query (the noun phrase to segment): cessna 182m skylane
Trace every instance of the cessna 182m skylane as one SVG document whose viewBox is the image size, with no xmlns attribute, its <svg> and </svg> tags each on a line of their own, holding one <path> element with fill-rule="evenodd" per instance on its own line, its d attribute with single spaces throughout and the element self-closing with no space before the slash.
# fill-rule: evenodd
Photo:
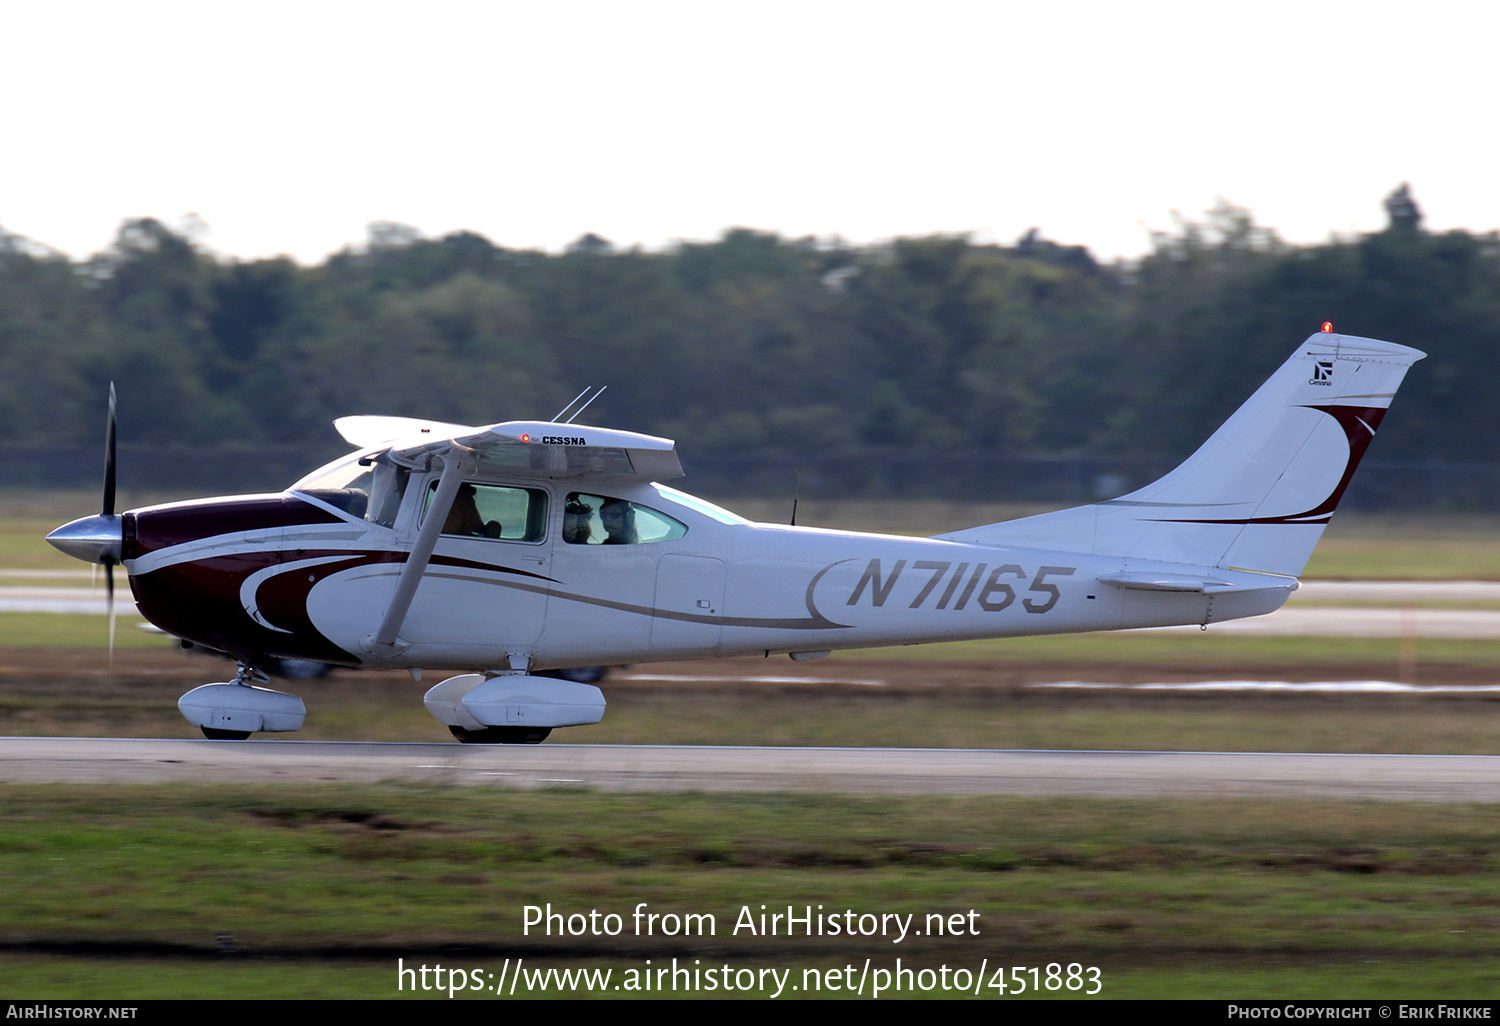
<svg viewBox="0 0 1500 1026">
<path fill-rule="evenodd" d="M 682 475 L 672 440 L 566 422 L 507 422 L 479 428 L 392 417 L 348 417 L 335 426 L 359 451 L 313 472 L 280 494 L 214 498 L 114 513 L 113 406 L 108 437 L 103 512 L 54 530 L 48 541 L 78 559 L 126 567 L 140 613 L 166 632 L 239 660 L 235 681 L 198 686 L 179 700 L 181 712 L 212 739 L 300 729 L 306 713 L 300 698 L 254 685 L 269 658 L 293 658 L 356 666 L 462 670 L 426 692 L 425 706 L 463 742 L 536 743 L 553 728 L 599 722 L 606 702 L 598 687 L 536 674 L 560 668 L 761 653 L 808 660 L 838 649 L 950 640 L 1210 623 L 1272 612 L 1291 592 L 1409 367 L 1425 354 L 1401 345 L 1333 333 L 1325 324 L 1184 463 L 1154 483 L 1117 499 L 924 539 L 754 523 L 657 482 Z"/>
</svg>

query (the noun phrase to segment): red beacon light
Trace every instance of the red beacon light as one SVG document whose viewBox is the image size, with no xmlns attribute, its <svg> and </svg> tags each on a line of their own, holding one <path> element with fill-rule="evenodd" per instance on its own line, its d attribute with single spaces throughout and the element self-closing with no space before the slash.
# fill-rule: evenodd
<svg viewBox="0 0 1500 1026">
<path fill-rule="evenodd" d="M 523 433 L 520 437 L 520 441 L 524 443 L 529 443 L 531 439 L 530 433 Z"/>
<path fill-rule="evenodd" d="M 1324 321 L 1321 327 L 1321 331 L 1324 333 L 1331 333 L 1333 329 L 1332 321 Z"/>
</svg>

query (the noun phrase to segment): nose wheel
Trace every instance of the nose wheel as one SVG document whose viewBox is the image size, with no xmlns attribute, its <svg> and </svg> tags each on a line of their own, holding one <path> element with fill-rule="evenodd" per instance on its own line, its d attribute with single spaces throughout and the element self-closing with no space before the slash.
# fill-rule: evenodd
<svg viewBox="0 0 1500 1026">
<path fill-rule="evenodd" d="M 281 732 L 300 730 L 305 718 L 305 706 L 299 697 L 257 686 L 269 680 L 266 675 L 249 664 L 241 663 L 234 681 L 203 685 L 182 696 L 178 701 L 179 710 L 191 724 L 199 727 L 206 738 L 214 740 L 246 740 L 256 731 Z"/>
</svg>

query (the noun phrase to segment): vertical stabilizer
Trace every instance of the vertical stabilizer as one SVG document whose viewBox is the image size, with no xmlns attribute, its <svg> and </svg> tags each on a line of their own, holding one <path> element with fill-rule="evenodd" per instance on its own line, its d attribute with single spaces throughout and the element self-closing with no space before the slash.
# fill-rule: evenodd
<svg viewBox="0 0 1500 1026">
<path fill-rule="evenodd" d="M 1164 477 L 1132 493 L 1102 503 L 955 532 L 941 537 L 963 542 L 1072 551 L 1300 576 L 1409 367 L 1426 354 L 1398 344 L 1330 333 L 1313 334 L 1191 457 Z"/>
</svg>

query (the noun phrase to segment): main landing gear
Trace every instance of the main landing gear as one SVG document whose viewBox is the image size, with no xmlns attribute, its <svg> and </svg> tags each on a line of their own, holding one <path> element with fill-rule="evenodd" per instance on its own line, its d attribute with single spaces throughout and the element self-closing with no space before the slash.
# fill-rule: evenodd
<svg viewBox="0 0 1500 1026">
<path fill-rule="evenodd" d="M 470 744 L 538 744 L 548 737 L 552 728 L 597 723 L 602 718 L 606 704 L 602 692 L 594 685 L 532 675 L 516 671 L 492 676 L 476 673 L 456 676 L 440 682 L 426 693 L 423 700 L 430 713 L 448 728 L 458 742 Z"/>
<path fill-rule="evenodd" d="M 217 740 L 246 740 L 254 731 L 287 732 L 301 729 L 307 712 L 300 697 L 257 686 L 270 681 L 266 674 L 242 662 L 233 682 L 207 684 L 191 690 L 179 699 L 179 709 L 187 720 L 200 728 L 206 738 Z"/>
<path fill-rule="evenodd" d="M 443 681 L 424 695 L 425 705 L 459 742 L 473 744 L 540 744 L 557 727 L 597 723 L 606 711 L 603 693 L 594 685 L 513 671 L 496 675 L 466 674 Z M 233 681 L 202 685 L 179 698 L 179 709 L 188 721 L 201 729 L 206 738 L 217 740 L 245 740 L 254 732 L 286 732 L 301 729 L 307 712 L 301 698 L 261 686 L 271 679 L 262 671 L 242 662 Z"/>
</svg>

